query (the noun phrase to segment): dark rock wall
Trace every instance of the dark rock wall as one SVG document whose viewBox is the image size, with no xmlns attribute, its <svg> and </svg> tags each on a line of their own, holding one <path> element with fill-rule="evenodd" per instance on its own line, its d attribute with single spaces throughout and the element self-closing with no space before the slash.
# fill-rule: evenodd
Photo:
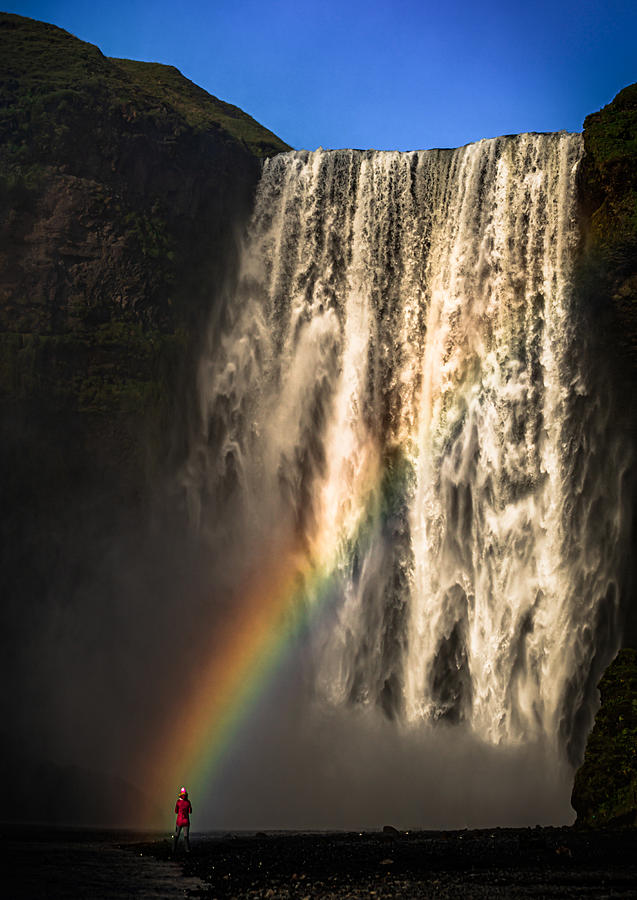
<svg viewBox="0 0 637 900">
<path fill-rule="evenodd" d="M 576 287 L 590 316 L 589 333 L 596 373 L 606 379 L 608 398 L 617 428 L 625 432 L 626 440 L 637 446 L 637 257 L 637 83 L 621 91 L 609 105 L 586 118 L 583 131 L 585 152 L 578 174 L 582 232 L 582 249 L 576 272 Z M 624 631 L 623 646 L 637 646 L 637 554 L 632 554 L 625 560 L 625 571 L 620 573 Z M 632 521 L 633 536 L 637 522 L 637 486 L 634 467 L 624 485 L 625 507 L 623 514 Z"/>
<path fill-rule="evenodd" d="M 596 371 L 607 373 L 612 392 L 607 401 L 614 405 L 616 419 L 633 445 L 637 446 L 636 414 L 637 362 L 637 83 L 622 90 L 610 104 L 586 118 L 584 125 L 585 154 L 579 172 L 579 190 L 582 218 L 582 250 L 577 271 L 577 287 L 589 310 L 591 339 L 599 356 Z M 587 743 L 584 762 L 576 774 L 572 798 L 578 825 L 593 827 L 611 824 L 637 824 L 637 651 L 631 648 L 637 647 L 637 553 L 628 554 L 621 590 L 624 616 L 623 648 L 608 668 L 599 685 L 601 705 Z M 637 489 L 633 464 L 632 477 L 625 482 L 625 514 L 632 519 L 632 534 L 637 522 Z"/>
<path fill-rule="evenodd" d="M 599 685 L 601 704 L 587 745 L 584 762 L 576 774 L 571 802 L 577 813 L 577 825 L 593 827 L 614 824 L 637 825 L 637 651 L 623 648 L 606 671 Z"/>
<path fill-rule="evenodd" d="M 6 74 L 0 88 L 0 398 L 4 405 L 27 400 L 81 415 L 90 436 L 94 426 L 89 417 L 108 417 L 110 431 L 116 418 L 125 443 L 137 444 L 140 414 L 150 427 L 174 410 L 156 409 L 167 402 L 166 382 L 180 378 L 179 364 L 193 353 L 212 304 L 234 270 L 237 235 L 248 212 L 260 165 L 258 157 L 286 149 L 284 144 L 244 114 L 206 94 L 169 67 L 105 59 L 96 47 L 82 43 L 59 29 L 4 13 L 0 18 L 0 49 Z M 160 457 L 168 448 L 153 448 Z M 132 436 L 128 423 L 135 418 Z"/>
<path fill-rule="evenodd" d="M 0 405 L 6 449 L 15 431 L 22 446 L 30 429 L 37 444 L 45 434 L 54 445 L 60 442 L 81 467 L 99 467 L 100 475 L 128 493 L 155 481 L 158 468 L 173 466 L 183 440 L 185 408 L 174 399 L 193 374 L 192 360 L 212 305 L 219 303 L 235 268 L 237 238 L 249 209 L 262 157 L 287 146 L 240 111 L 209 96 L 170 67 L 104 58 L 99 50 L 54 27 L 4 13 L 0 17 L 0 50 L 4 73 L 0 86 Z"/>
<path fill-rule="evenodd" d="M 264 157 L 289 148 L 239 109 L 210 96 L 169 66 L 105 58 L 98 49 L 51 25 L 0 13 L 0 553 L 2 653 L 17 690 L 2 693 L 2 720 L 12 723 L 14 756 L 31 752 L 55 765 L 125 766 L 138 738 L 162 713 L 159 697 L 171 695 L 173 674 L 165 663 L 176 630 L 194 641 L 207 614 L 196 603 L 182 604 L 185 591 L 198 592 L 203 561 L 187 536 L 175 474 L 185 454 L 188 431 L 194 418 L 196 363 L 211 309 L 222 313 L 236 270 L 238 244 Z M 104 753 L 86 761 L 80 746 L 73 751 L 73 723 L 81 716 L 88 755 L 101 746 Z"/>
<path fill-rule="evenodd" d="M 613 329 L 614 349 L 619 350 L 625 361 L 625 369 L 634 382 L 637 371 L 637 83 L 625 88 L 603 109 L 587 117 L 584 123 L 585 156 L 579 173 L 585 236 L 584 265 L 590 288 L 590 301 L 608 314 L 607 326 Z"/>
</svg>

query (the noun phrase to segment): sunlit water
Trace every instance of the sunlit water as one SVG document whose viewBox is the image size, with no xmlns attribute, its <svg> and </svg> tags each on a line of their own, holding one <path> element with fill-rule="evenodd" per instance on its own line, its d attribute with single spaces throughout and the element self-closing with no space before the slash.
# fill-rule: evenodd
<svg viewBox="0 0 637 900">
<path fill-rule="evenodd" d="M 557 758 L 577 758 L 594 703 L 594 682 L 619 641 L 617 573 L 623 540 L 621 492 L 628 454 L 609 431 L 609 404 L 593 384 L 570 275 L 578 239 L 574 197 L 582 137 L 563 133 L 497 138 L 461 148 L 410 153 L 343 151 L 286 153 L 266 162 L 243 255 L 238 291 L 211 337 L 200 368 L 201 423 L 185 475 L 193 516 L 216 548 L 240 544 L 248 558 L 271 531 L 293 534 L 308 567 L 331 575 L 328 610 L 314 620 L 305 658 L 314 703 L 333 710 L 379 710 L 400 735 L 442 721 L 487 745 L 510 747 L 533 741 Z M 307 578 L 306 609 L 325 602 L 315 581 Z M 599 628 L 604 628 L 604 649 L 597 646 Z"/>
</svg>

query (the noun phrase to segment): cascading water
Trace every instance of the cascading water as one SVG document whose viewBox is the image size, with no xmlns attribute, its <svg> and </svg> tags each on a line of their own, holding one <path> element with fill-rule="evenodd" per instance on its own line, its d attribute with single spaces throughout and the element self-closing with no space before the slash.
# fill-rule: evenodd
<svg viewBox="0 0 637 900">
<path fill-rule="evenodd" d="M 575 214 L 575 174 L 582 150 L 581 136 L 562 133 L 498 138 L 460 148 L 411 153 L 344 151 L 283 153 L 265 163 L 243 256 L 238 289 L 202 363 L 200 383 L 202 433 L 191 454 L 187 479 L 194 511 L 217 547 L 242 546 L 247 557 L 272 532 L 288 536 L 309 567 L 330 572 L 330 609 L 317 620 L 310 638 L 314 700 L 328 705 L 378 708 L 402 730 L 440 719 L 467 729 L 483 742 L 502 745 L 537 739 L 577 757 L 577 716 L 585 705 L 590 722 L 591 682 L 618 642 L 616 582 L 622 536 L 621 484 L 628 459 L 608 433 L 609 406 L 592 388 L 570 276 L 578 235 Z M 600 663 L 595 639 L 602 622 L 607 635 Z M 304 601 L 310 610 L 319 600 L 309 579 Z"/>
</svg>

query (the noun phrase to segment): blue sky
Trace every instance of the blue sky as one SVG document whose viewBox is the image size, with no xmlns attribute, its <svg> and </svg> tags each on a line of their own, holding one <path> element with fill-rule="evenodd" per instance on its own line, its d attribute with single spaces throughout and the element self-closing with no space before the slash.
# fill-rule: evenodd
<svg viewBox="0 0 637 900">
<path fill-rule="evenodd" d="M 402 150 L 460 145 L 484 137 L 526 131 L 581 130 L 584 117 L 604 105 L 624 86 L 637 80 L 637 0 L 520 0 L 469 2 L 465 0 L 348 0 L 207 0 L 177 3 L 164 0 L 112 0 L 102 3 L 79 0 L 5 3 L 3 9 L 53 23 L 98 46 L 106 55 L 157 61 L 177 66 L 187 77 L 221 99 L 236 104 L 296 148 L 351 147 Z"/>
</svg>

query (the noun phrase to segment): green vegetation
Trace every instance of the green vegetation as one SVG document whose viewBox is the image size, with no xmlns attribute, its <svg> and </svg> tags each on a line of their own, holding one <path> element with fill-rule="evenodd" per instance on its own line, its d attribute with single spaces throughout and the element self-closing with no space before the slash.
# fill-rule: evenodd
<svg viewBox="0 0 637 900">
<path fill-rule="evenodd" d="M 0 85 L 0 370 L 0 399 L 8 404 L 39 402 L 42 407 L 64 409 L 88 416 L 148 416 L 161 405 L 159 394 L 172 397 L 186 360 L 194 355 L 201 328 L 234 251 L 234 227 L 247 210 L 259 168 L 258 159 L 290 148 L 240 109 L 213 97 L 183 77 L 173 66 L 106 58 L 99 49 L 54 26 L 12 14 L 0 13 L 0 50 L 4 72 Z"/>
<path fill-rule="evenodd" d="M 584 230 L 583 249 L 576 274 L 578 291 L 591 311 L 591 329 L 599 335 L 604 359 L 616 366 L 628 420 L 631 416 L 632 387 L 637 377 L 637 83 L 622 90 L 604 109 L 587 117 L 584 124 L 585 153 L 579 173 L 579 190 Z M 576 774 L 571 803 L 578 814 L 577 824 L 587 826 L 637 822 L 637 650 L 623 649 L 606 671 L 600 683 L 601 705 L 588 741 L 584 762 Z M 634 612 L 629 612 L 626 628 L 629 635 L 635 636 Z"/>
<path fill-rule="evenodd" d="M 588 739 L 584 762 L 576 775 L 571 802 L 577 813 L 577 825 L 600 826 L 610 824 L 637 824 L 637 650 L 623 648 L 606 671 L 599 685 L 601 705 L 596 717 L 594 727 Z"/>
<path fill-rule="evenodd" d="M 83 134 L 90 123 L 97 140 L 106 138 L 109 126 L 118 120 L 155 126 L 179 136 L 189 131 L 196 133 L 215 131 L 221 139 L 241 144 L 255 156 L 266 156 L 289 149 L 286 144 L 238 108 L 217 99 L 185 78 L 176 68 L 159 64 L 106 58 L 97 47 L 81 41 L 57 27 L 7 13 L 0 13 L 0 55 L 3 61 L 4 77 L 0 84 L 0 119 L 1 157 L 25 164 L 71 150 L 78 137 L 77 128 Z"/>
<path fill-rule="evenodd" d="M 113 63 L 129 76 L 132 83 L 144 90 L 148 98 L 152 98 L 157 103 L 156 110 L 163 109 L 166 103 L 182 116 L 187 125 L 197 131 L 208 131 L 212 129 L 222 129 L 249 149 L 255 156 L 262 157 L 289 150 L 289 146 L 237 107 L 221 101 L 187 79 L 174 67 L 160 64 L 121 59 L 111 59 Z"/>
<path fill-rule="evenodd" d="M 585 120 L 586 170 L 589 180 L 589 187 L 597 204 L 591 215 L 592 240 L 595 244 L 607 247 L 623 242 L 630 244 L 637 242 L 637 83 L 622 90 L 610 104 L 599 112 L 591 115 Z"/>
<path fill-rule="evenodd" d="M 587 117 L 584 124 L 585 155 L 580 172 L 580 192 L 586 227 L 585 251 L 581 263 L 579 276 L 581 289 L 588 295 L 592 304 L 604 312 L 610 322 L 612 340 L 621 351 L 632 378 L 637 372 L 637 84 L 633 84 L 620 92 L 611 103 L 598 112 Z"/>
<path fill-rule="evenodd" d="M 119 93 L 125 88 L 121 73 L 111 65 L 96 47 L 81 42 L 59 28 L 2 12 L 0 16 L 0 52 L 3 63 L 4 77 L 0 85 L 0 158 L 5 164 L 26 165 L 41 161 L 63 151 L 73 139 L 71 124 L 92 108 L 103 113 L 113 88 Z"/>
<path fill-rule="evenodd" d="M 17 333 L 0 333 L 0 398 L 26 401 L 49 400 L 61 407 L 67 407 L 82 413 L 106 415 L 127 414 L 146 415 L 171 395 L 171 388 L 188 346 L 188 336 L 182 331 L 172 334 L 143 330 L 140 325 L 112 321 L 83 334 L 42 335 Z"/>
</svg>

